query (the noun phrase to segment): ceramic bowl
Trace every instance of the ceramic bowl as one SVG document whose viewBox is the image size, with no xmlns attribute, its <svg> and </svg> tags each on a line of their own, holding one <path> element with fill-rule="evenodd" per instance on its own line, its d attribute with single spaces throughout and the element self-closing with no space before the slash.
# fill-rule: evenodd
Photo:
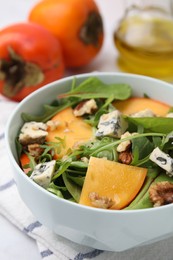
<svg viewBox="0 0 173 260">
<path fill-rule="evenodd" d="M 6 130 L 6 144 L 10 162 L 12 166 L 15 180 L 21 197 L 26 205 L 40 222 L 56 233 L 77 243 L 99 249 L 113 251 L 121 251 L 157 241 L 170 236 L 173 234 L 173 205 L 168 205 L 161 207 L 149 209 L 121 211 L 115 210 L 106 210 L 88 207 L 81 205 L 59 198 L 42 188 L 25 175 L 18 164 L 17 153 L 15 143 L 15 139 L 22 124 L 21 115 L 22 112 L 27 112 L 35 114 L 39 113 L 43 104 L 49 104 L 59 94 L 68 90 L 74 77 L 71 76 L 52 83 L 32 93 L 21 102 L 19 104 L 13 113 L 8 122 Z M 145 93 L 151 97 L 172 105 L 173 90 L 173 86 L 165 82 L 151 78 L 137 75 L 122 73 L 101 73 L 97 72 L 90 74 L 83 74 L 75 76 L 78 84 L 92 75 L 97 77 L 106 83 L 127 83 L 131 85 L 133 89 L 133 94 L 137 96 L 141 96 Z"/>
</svg>

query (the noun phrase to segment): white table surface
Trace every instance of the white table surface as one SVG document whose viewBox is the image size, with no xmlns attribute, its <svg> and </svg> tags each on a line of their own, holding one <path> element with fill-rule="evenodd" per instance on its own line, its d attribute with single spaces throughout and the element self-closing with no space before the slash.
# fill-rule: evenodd
<svg viewBox="0 0 173 260">
<path fill-rule="evenodd" d="M 101 51 L 94 61 L 83 71 L 97 71 L 117 71 L 118 69 L 116 66 L 116 60 L 117 52 L 114 46 L 112 37 L 115 26 L 117 22 L 121 16 L 123 10 L 122 7 L 122 0 L 96 0 L 97 3 L 101 11 L 104 23 L 105 33 L 105 39 L 103 47 Z M 10 223 L 2 216 L 0 214 L 0 260 L 37 260 L 41 259 L 40 255 L 39 255 L 35 241 L 30 238 L 26 235 L 21 232 L 14 226 Z M 0 12 L 0 29 L 13 23 L 17 22 L 26 21 L 28 12 L 37 0 L 0 0 L 1 5 Z"/>
</svg>

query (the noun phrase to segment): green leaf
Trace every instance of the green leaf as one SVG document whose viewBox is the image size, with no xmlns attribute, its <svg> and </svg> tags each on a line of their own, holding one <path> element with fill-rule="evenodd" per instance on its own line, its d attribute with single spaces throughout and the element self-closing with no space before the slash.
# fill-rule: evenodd
<svg viewBox="0 0 173 260">
<path fill-rule="evenodd" d="M 166 137 L 162 139 L 162 142 L 161 147 L 163 148 L 166 144 L 170 142 L 171 139 L 171 144 L 172 146 L 173 132 L 172 130 L 171 132 L 166 135 L 168 136 L 164 136 Z"/>
<path fill-rule="evenodd" d="M 159 182 L 166 181 L 173 183 L 173 178 L 172 178 L 168 176 L 164 173 L 161 173 L 160 175 L 155 178 L 154 179 L 148 187 L 145 187 L 144 185 L 144 189 L 146 190 L 145 194 L 141 197 L 142 198 L 138 200 L 136 204 L 135 203 L 127 208 L 128 209 L 142 209 L 149 208 L 153 207 L 153 204 L 150 199 L 149 194 L 149 189 L 150 185 L 152 185 Z M 152 178 L 151 176 L 150 178 Z"/>
<path fill-rule="evenodd" d="M 131 165 L 135 165 L 133 166 L 137 165 L 137 164 L 139 160 L 139 153 L 140 155 L 138 146 L 135 147 L 135 145 L 132 151 L 132 156 L 133 154 L 132 158 L 133 157 L 131 164 Z"/>
<path fill-rule="evenodd" d="M 73 81 L 72 86 L 72 88 L 70 92 L 68 92 L 58 96 L 64 99 L 61 99 L 61 104 L 57 106 L 49 105 L 45 105 L 44 104 L 42 113 L 39 115 L 34 115 L 27 113 L 23 112 L 21 116 L 25 123 L 26 122 L 32 121 L 41 122 L 46 122 L 59 112 L 68 107 L 71 107 L 78 103 L 79 101 L 83 99 L 98 98 L 104 98 L 108 99 L 105 105 L 103 106 L 106 106 L 114 99 L 124 100 L 131 96 L 132 91 L 130 86 L 126 84 L 108 84 L 108 85 L 102 82 L 98 79 L 94 77 L 91 77 L 86 80 L 80 84 L 81 85 L 75 87 L 75 81 Z M 68 98 L 63 98 L 66 97 Z"/>
<path fill-rule="evenodd" d="M 154 147 L 153 143 L 149 141 L 147 137 L 143 136 L 143 137 L 136 139 L 132 139 L 132 154 L 134 150 L 138 147 L 139 155 L 138 160 L 139 158 L 139 160 L 144 158 L 151 153 L 154 148 Z"/>
<path fill-rule="evenodd" d="M 79 97 L 83 99 L 100 98 L 110 98 L 110 96 L 114 99 L 123 100 L 129 98 L 131 95 L 132 91 L 131 87 L 127 84 L 120 83 L 118 84 L 106 84 L 99 80 L 98 78 L 94 77 L 90 77 L 84 81 L 78 86 L 74 88 L 70 91 L 66 93 L 59 95 L 59 98 L 70 97 Z"/>
<path fill-rule="evenodd" d="M 59 112 L 65 109 L 66 108 L 71 106 L 75 104 L 77 102 L 75 101 L 67 101 L 66 103 L 58 106 L 44 105 L 43 107 L 43 111 L 41 115 L 34 115 L 27 113 L 22 112 L 21 116 L 25 123 L 26 122 L 34 121 L 39 122 L 46 122 Z"/>
<path fill-rule="evenodd" d="M 126 210 L 130 210 L 135 208 L 135 207 L 139 202 L 139 200 L 140 202 L 148 190 L 153 180 L 153 178 L 146 177 L 146 180 L 145 180 L 143 188 L 141 190 L 137 196 L 131 203 L 130 205 L 123 209 Z"/>
<path fill-rule="evenodd" d="M 65 198 L 64 197 L 62 193 L 62 191 L 67 191 L 67 188 L 64 186 L 60 187 L 62 186 L 59 186 L 55 185 L 52 181 L 49 185 L 49 188 L 48 186 L 47 190 L 52 193 L 61 198 Z"/>
<path fill-rule="evenodd" d="M 80 168 L 81 169 L 85 169 L 86 170 L 88 166 L 88 164 L 82 161 L 72 161 L 70 166 L 73 167 Z"/>
<path fill-rule="evenodd" d="M 45 144 L 39 146 L 42 148 L 44 148 L 44 152 L 42 153 L 42 157 L 43 157 L 50 152 L 51 152 L 51 154 L 52 156 L 56 154 L 60 154 L 63 147 L 64 148 L 65 148 L 66 142 L 65 137 L 64 139 L 59 137 L 55 137 L 55 141 L 53 142 L 45 142 Z"/>
<path fill-rule="evenodd" d="M 85 178 L 85 176 L 80 176 L 76 177 L 74 176 L 68 175 L 69 180 L 70 179 L 75 183 L 81 187 L 83 186 Z"/>
<path fill-rule="evenodd" d="M 162 137 L 166 135 L 162 133 L 144 133 L 142 134 L 138 134 L 134 135 L 121 139 L 116 140 L 111 142 L 99 145 L 96 146 L 96 147 L 88 149 L 88 151 L 84 151 L 89 155 L 92 156 L 96 156 L 96 154 L 101 152 L 102 151 L 112 148 L 116 146 L 122 142 L 128 140 L 132 140 L 138 138 L 140 138 L 144 136 L 152 136 L 150 137 L 157 136 L 162 136 Z"/>
<path fill-rule="evenodd" d="M 70 165 L 66 170 L 66 172 L 74 175 L 75 173 L 75 176 L 81 175 L 85 176 L 86 174 L 87 169 L 88 165 L 88 163 L 85 163 L 81 161 L 72 161 Z M 71 176 L 70 174 L 69 176 Z"/>
<path fill-rule="evenodd" d="M 52 188 L 47 188 L 48 191 L 52 193 L 61 198 L 63 198 L 63 196 L 60 190 Z"/>
<path fill-rule="evenodd" d="M 148 169 L 147 177 L 146 178 L 142 188 L 136 197 L 130 204 L 130 205 L 125 208 L 125 210 L 134 209 L 143 198 L 146 193 L 147 193 L 149 188 L 153 181 L 158 175 L 159 174 L 158 169 L 159 168 L 156 168 L 152 169 Z"/>
<path fill-rule="evenodd" d="M 162 139 L 163 139 L 165 138 L 160 139 L 162 138 L 153 136 L 152 139 L 154 146 L 155 147 L 160 147 L 162 143 Z"/>
<path fill-rule="evenodd" d="M 16 151 L 17 149 L 17 154 L 18 158 L 20 158 L 23 148 L 18 139 L 17 137 L 15 140 Z"/>
<path fill-rule="evenodd" d="M 51 179 L 54 180 L 56 179 L 64 173 L 70 165 L 72 160 L 71 158 L 66 159 L 68 160 L 63 161 L 58 170 L 57 173 L 55 173 L 54 177 Z"/>
<path fill-rule="evenodd" d="M 167 134 L 172 131 L 173 127 L 173 118 L 159 117 L 146 117 L 140 118 L 130 117 L 126 117 L 127 120 L 132 123 L 136 125 L 136 126 L 141 125 L 145 130 L 145 132 L 149 132 L 160 133 Z"/>
<path fill-rule="evenodd" d="M 62 174 L 63 180 L 64 181 L 66 188 L 67 186 L 67 189 L 76 202 L 79 202 L 81 191 L 81 189 L 79 185 L 78 185 L 68 178 L 67 174 L 65 172 Z"/>
</svg>

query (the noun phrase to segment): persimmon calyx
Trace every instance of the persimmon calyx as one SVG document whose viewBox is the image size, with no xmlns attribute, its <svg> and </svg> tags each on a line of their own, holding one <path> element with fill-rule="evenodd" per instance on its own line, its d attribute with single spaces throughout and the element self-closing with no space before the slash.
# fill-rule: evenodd
<svg viewBox="0 0 173 260">
<path fill-rule="evenodd" d="M 98 46 L 99 42 L 100 35 L 103 34 L 103 26 L 102 19 L 99 13 L 94 11 L 91 11 L 88 16 L 86 21 L 85 22 L 82 26 L 79 33 L 79 37 L 82 41 L 84 44 L 88 45 L 92 45 L 96 47 Z"/>
<path fill-rule="evenodd" d="M 44 74 L 38 65 L 37 65 L 33 63 L 24 61 L 18 54 L 16 54 L 14 50 L 10 47 L 8 50 L 9 54 L 9 58 L 8 60 L 2 59 L 0 61 L 0 80 L 5 82 L 4 83 L 3 90 L 3 94 L 8 97 L 12 97 L 22 90 L 22 88 L 27 87 L 38 85 L 40 83 L 44 80 Z"/>
</svg>

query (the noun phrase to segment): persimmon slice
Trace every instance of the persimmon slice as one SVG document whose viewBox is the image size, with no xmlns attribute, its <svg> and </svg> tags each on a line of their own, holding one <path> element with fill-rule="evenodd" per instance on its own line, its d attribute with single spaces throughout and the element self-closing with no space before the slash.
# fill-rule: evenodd
<svg viewBox="0 0 173 260">
<path fill-rule="evenodd" d="M 55 155 L 55 158 L 60 158 L 67 153 L 68 150 L 87 141 L 91 138 L 93 134 L 92 127 L 88 124 L 86 123 L 82 117 L 75 117 L 72 108 L 71 109 L 70 107 L 63 110 L 56 115 L 50 120 L 54 121 L 58 121 L 59 122 L 59 126 L 54 130 L 53 131 L 48 129 L 48 135 L 46 139 L 46 141 L 51 142 L 57 142 L 56 137 L 58 137 L 65 140 L 65 148 L 61 147 L 61 151 L 60 153 Z"/>
<path fill-rule="evenodd" d="M 165 116 L 170 108 L 170 106 L 169 105 L 153 99 L 141 97 L 133 97 L 126 100 L 114 102 L 113 105 L 120 111 L 124 114 L 128 115 L 139 112 L 140 111 L 146 109 L 151 109 L 154 113 L 155 114 L 159 116 Z"/>
<path fill-rule="evenodd" d="M 118 209 L 122 209 L 126 206 L 133 200 L 140 190 L 144 182 L 147 173 L 147 169 L 139 167 L 123 164 L 117 162 L 111 161 L 101 158 L 90 157 L 90 159 L 88 168 L 81 195 L 79 203 L 88 206 L 95 207 L 96 203 L 100 201 L 100 208 Z M 94 193 L 95 195 L 95 204 L 93 197 Z M 105 207 L 107 206 L 103 204 L 107 203 L 109 207 Z M 92 194 L 92 199 L 90 198 Z"/>
</svg>

